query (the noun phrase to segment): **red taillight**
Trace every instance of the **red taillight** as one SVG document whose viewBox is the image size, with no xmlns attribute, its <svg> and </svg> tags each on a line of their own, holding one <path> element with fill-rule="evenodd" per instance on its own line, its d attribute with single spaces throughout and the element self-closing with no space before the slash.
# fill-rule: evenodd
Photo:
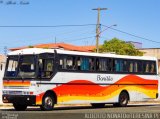
<svg viewBox="0 0 160 119">
<path fill-rule="evenodd" d="M 30 92 L 30 95 L 33 95 L 33 92 Z"/>
</svg>

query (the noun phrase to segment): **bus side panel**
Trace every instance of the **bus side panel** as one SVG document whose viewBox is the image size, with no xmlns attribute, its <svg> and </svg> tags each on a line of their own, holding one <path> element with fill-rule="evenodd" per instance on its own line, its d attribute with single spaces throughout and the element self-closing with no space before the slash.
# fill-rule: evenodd
<svg viewBox="0 0 160 119">
<path fill-rule="evenodd" d="M 120 78 L 112 74 L 106 74 L 113 78 L 113 81 L 110 81 L 110 85 L 107 80 L 105 80 L 97 81 L 97 75 L 93 74 L 79 74 L 65 73 L 67 74 L 63 74 L 64 78 L 63 82 L 66 82 L 53 89 L 56 93 L 57 95 L 58 103 L 89 103 L 100 103 L 104 102 L 107 103 L 114 102 L 118 102 L 118 98 L 121 91 L 124 90 L 128 91 L 130 98 L 131 101 L 144 101 L 147 99 L 152 98 L 156 98 L 156 95 L 158 91 L 158 82 L 156 79 L 151 80 L 154 77 L 150 77 L 151 79 L 146 79 L 138 76 L 132 75 L 128 75 L 126 76 L 124 75 Z M 101 77 L 105 77 L 107 75 L 102 73 Z M 89 75 L 91 77 L 86 79 L 83 77 L 89 77 L 85 75 Z M 76 76 L 78 77 L 73 77 Z"/>
</svg>

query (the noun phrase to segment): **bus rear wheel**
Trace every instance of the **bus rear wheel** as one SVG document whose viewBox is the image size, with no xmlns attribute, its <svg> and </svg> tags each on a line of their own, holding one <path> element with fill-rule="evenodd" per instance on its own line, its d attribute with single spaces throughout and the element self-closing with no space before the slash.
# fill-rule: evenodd
<svg viewBox="0 0 160 119">
<path fill-rule="evenodd" d="M 17 104 L 18 103 L 13 103 L 13 105 L 16 111 L 25 111 L 27 107 L 27 105 Z"/>
<path fill-rule="evenodd" d="M 123 107 L 127 106 L 129 100 L 129 96 L 127 92 L 126 91 L 122 91 L 119 96 L 119 102 L 112 105 L 118 107 Z"/>
<path fill-rule="evenodd" d="M 42 105 L 40 106 L 41 110 L 45 111 L 49 111 L 53 110 L 54 106 L 55 103 L 54 98 L 50 93 L 46 94 L 45 94 L 42 101 Z"/>
<path fill-rule="evenodd" d="M 92 103 L 92 105 L 91 103 L 92 107 L 97 108 L 101 108 L 105 107 L 105 104 L 103 103 Z"/>
</svg>

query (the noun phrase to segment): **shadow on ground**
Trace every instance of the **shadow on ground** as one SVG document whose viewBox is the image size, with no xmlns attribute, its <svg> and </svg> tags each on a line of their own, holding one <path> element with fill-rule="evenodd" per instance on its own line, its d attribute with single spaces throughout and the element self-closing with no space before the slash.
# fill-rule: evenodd
<svg viewBox="0 0 160 119">
<path fill-rule="evenodd" d="M 55 107 L 54 110 L 51 111 L 56 111 L 63 110 L 61 111 L 66 110 L 80 110 L 83 109 L 81 110 L 88 109 L 101 109 L 99 108 L 94 108 L 91 106 L 67 106 L 69 107 L 66 106 L 62 107 Z M 128 108 L 135 107 L 141 107 L 156 106 L 160 106 L 160 104 L 157 105 L 157 104 L 152 105 L 154 104 L 150 105 L 129 105 L 126 107 L 115 107 L 112 105 L 107 105 L 104 107 L 102 108 L 118 108 L 116 109 L 120 108 L 119 109 L 127 108 L 130 107 Z M 41 107 L 29 107 L 29 109 L 28 107 L 26 111 L 41 111 L 40 108 Z M 16 111 L 13 109 L 0 109 L 2 111 Z"/>
</svg>

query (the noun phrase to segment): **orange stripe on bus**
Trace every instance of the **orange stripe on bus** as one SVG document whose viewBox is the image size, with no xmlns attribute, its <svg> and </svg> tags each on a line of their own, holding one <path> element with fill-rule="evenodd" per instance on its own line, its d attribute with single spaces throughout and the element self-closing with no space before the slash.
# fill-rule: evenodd
<svg viewBox="0 0 160 119">
<path fill-rule="evenodd" d="M 122 78 L 116 82 L 110 85 L 111 84 L 102 86 L 93 82 L 86 80 L 74 80 L 69 82 L 65 84 L 63 84 L 57 87 L 52 89 L 57 95 L 57 98 L 58 102 L 72 101 L 77 100 L 94 100 L 95 97 L 97 100 L 101 100 L 110 99 L 114 97 L 115 96 L 119 95 L 122 90 L 133 91 L 139 92 L 146 95 L 151 98 L 155 98 L 156 94 L 158 91 L 158 80 L 144 79 L 138 76 L 133 75 L 129 75 Z M 42 101 L 41 101 L 43 96 L 40 98 L 36 97 L 36 102 L 39 103 L 39 102 L 42 103 Z M 98 83 L 109 83 L 108 81 L 104 82 L 99 81 Z M 70 85 L 71 84 L 73 85 Z M 79 85 L 80 84 L 82 85 Z"/>
<path fill-rule="evenodd" d="M 30 81 L 3 81 L 3 86 L 30 86 Z"/>
</svg>

